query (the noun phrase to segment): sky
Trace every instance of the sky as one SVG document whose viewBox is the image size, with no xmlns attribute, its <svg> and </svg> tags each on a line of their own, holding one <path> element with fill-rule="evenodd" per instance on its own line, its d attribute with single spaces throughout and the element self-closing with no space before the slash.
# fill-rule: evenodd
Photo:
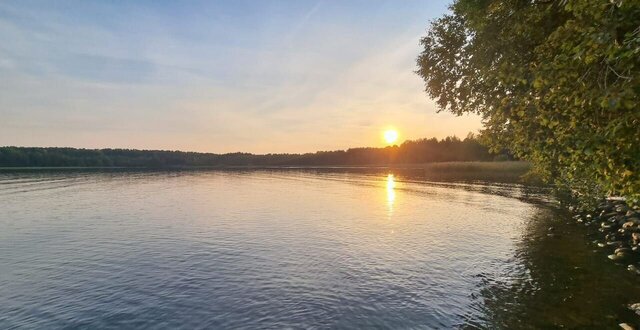
<svg viewBox="0 0 640 330">
<path fill-rule="evenodd" d="M 392 127 L 398 131 L 400 140 L 453 135 L 462 137 L 481 128 L 480 118 L 472 115 L 457 117 L 448 113 L 436 113 L 437 108 L 424 91 L 424 83 L 415 73 L 415 60 L 420 51 L 419 41 L 430 21 L 446 12 L 448 1 L 382 0 L 352 1 L 325 0 L 315 1 L 282 0 L 248 1 L 53 1 L 7 0 L 0 4 L 0 145 L 154 149 L 212 152 L 308 152 L 384 145 L 383 132 Z"/>
</svg>

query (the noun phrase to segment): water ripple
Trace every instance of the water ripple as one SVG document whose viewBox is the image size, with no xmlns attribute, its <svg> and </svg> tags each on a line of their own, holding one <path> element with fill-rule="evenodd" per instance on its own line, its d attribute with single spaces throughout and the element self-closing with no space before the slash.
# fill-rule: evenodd
<svg viewBox="0 0 640 330">
<path fill-rule="evenodd" d="M 549 297 L 550 279 L 562 280 L 563 273 L 539 278 L 542 260 L 534 251 L 542 251 L 547 235 L 527 235 L 541 230 L 530 222 L 532 218 L 543 225 L 556 216 L 546 205 L 534 203 L 547 198 L 518 185 L 501 184 L 424 182 L 407 174 L 327 172 L 294 170 L 270 171 L 100 172 L 0 173 L 0 328 L 161 328 L 172 329 L 215 328 L 510 328 L 513 319 L 521 319 L 527 296 Z M 539 318 L 543 325 L 559 325 L 557 318 Z"/>
</svg>

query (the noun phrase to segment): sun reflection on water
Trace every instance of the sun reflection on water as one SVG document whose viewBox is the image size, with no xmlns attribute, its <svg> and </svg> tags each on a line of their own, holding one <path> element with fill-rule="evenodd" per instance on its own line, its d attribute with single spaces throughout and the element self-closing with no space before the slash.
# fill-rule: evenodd
<svg viewBox="0 0 640 330">
<path fill-rule="evenodd" d="M 395 188 L 395 179 L 393 174 L 389 174 L 387 175 L 386 184 L 387 196 L 388 212 L 389 216 L 391 216 L 393 212 L 393 205 L 395 201 L 396 196 L 394 188 Z"/>
</svg>

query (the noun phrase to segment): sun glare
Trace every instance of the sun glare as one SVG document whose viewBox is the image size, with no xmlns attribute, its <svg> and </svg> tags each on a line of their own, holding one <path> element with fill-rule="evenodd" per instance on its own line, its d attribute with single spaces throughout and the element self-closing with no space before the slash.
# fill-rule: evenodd
<svg viewBox="0 0 640 330">
<path fill-rule="evenodd" d="M 384 140 L 387 142 L 385 143 L 391 144 L 397 141 L 398 137 L 398 132 L 395 130 L 388 130 L 384 132 Z"/>
</svg>

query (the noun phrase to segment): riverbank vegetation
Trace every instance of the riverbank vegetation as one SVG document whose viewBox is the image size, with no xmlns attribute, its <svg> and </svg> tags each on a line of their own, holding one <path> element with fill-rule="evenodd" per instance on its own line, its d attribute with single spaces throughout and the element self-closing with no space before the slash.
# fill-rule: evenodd
<svg viewBox="0 0 640 330">
<path fill-rule="evenodd" d="M 417 60 L 417 72 L 425 81 L 426 91 L 437 103 L 440 109 L 456 114 L 477 113 L 483 117 L 485 128 L 481 135 L 493 150 L 508 149 L 518 157 L 532 161 L 535 171 L 548 181 L 586 202 L 608 195 L 625 196 L 629 203 L 637 203 L 640 198 L 640 54 L 640 2 L 623 0 L 547 1 L 501 1 L 455 0 L 450 13 L 432 22 L 425 37 L 421 41 L 423 49 Z"/>
<path fill-rule="evenodd" d="M 162 167 L 211 166 L 326 166 L 417 164 L 439 162 L 508 160 L 512 158 L 506 153 L 494 153 L 481 143 L 479 138 L 471 134 L 464 139 L 449 137 L 439 140 L 435 138 L 407 141 L 398 146 L 391 146 L 383 148 L 353 148 L 346 150 L 329 151 L 301 154 L 268 154 L 260 155 L 248 153 L 231 153 L 223 154 L 152 150 L 114 149 L 39 148 L 15 147 L 0 147 L 0 167 Z"/>
</svg>

